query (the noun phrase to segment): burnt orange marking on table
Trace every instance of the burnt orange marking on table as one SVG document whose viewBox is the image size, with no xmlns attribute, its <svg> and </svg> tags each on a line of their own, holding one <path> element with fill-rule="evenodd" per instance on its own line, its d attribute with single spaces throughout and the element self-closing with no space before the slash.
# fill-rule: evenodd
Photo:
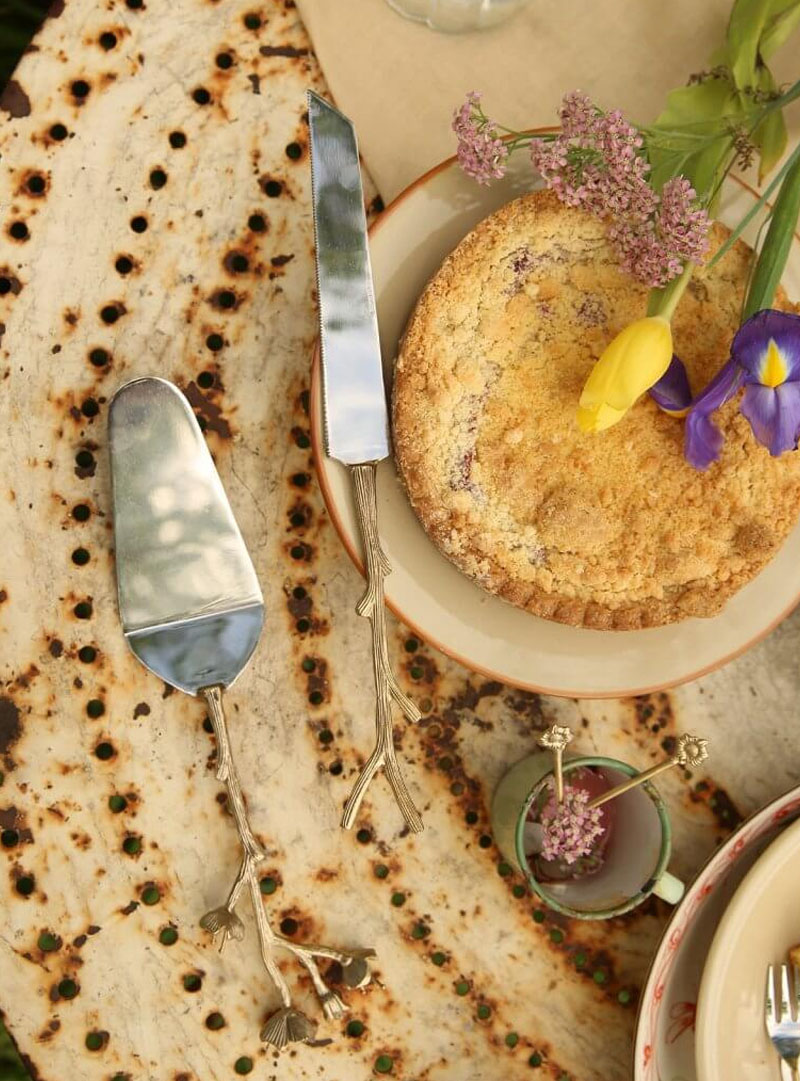
<svg viewBox="0 0 800 1081">
<path fill-rule="evenodd" d="M 223 413 L 222 407 L 214 401 L 210 393 L 203 393 L 195 381 L 191 381 L 184 389 L 185 396 L 201 420 L 201 427 L 218 435 L 224 439 L 229 439 L 233 435 L 230 423 Z"/>
<path fill-rule="evenodd" d="M 309 49 L 304 47 L 297 47 L 289 45 L 282 45 L 276 46 L 264 45 L 259 48 L 260 55 L 267 57 L 276 57 L 297 58 L 309 56 Z"/>
<path fill-rule="evenodd" d="M 13 769 L 14 765 L 11 751 L 23 732 L 19 708 L 11 698 L 6 696 L 0 696 L 0 755 L 3 759 L 6 769 Z"/>
<path fill-rule="evenodd" d="M 694 802 L 707 805 L 717 821 L 718 825 L 728 833 L 737 828 L 744 819 L 744 815 L 738 808 L 725 789 L 719 786 L 709 777 L 696 783 L 691 790 L 690 798 Z"/>
<path fill-rule="evenodd" d="M 31 102 L 26 92 L 17 80 L 11 78 L 0 96 L 0 109 L 6 112 L 13 118 L 21 118 L 29 116 L 31 112 Z"/>
</svg>

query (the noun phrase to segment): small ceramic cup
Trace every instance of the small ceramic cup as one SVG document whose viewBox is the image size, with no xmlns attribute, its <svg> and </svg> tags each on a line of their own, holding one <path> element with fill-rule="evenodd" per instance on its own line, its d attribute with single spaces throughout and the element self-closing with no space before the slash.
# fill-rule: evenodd
<svg viewBox="0 0 800 1081">
<path fill-rule="evenodd" d="M 524 828 L 529 809 L 552 774 L 552 754 L 539 752 L 525 758 L 510 769 L 500 782 L 494 794 L 491 813 L 495 841 L 507 860 L 520 868 L 534 891 L 547 906 L 567 916 L 582 919 L 607 919 L 630 911 L 653 893 L 669 903 L 678 903 L 684 891 L 684 884 L 666 870 L 671 851 L 671 826 L 665 805 L 654 786 L 647 782 L 614 799 L 613 825 L 602 867 L 592 874 L 567 882 L 539 882 L 524 850 Z M 572 770 L 590 766 L 600 770 L 612 788 L 640 772 L 629 764 L 606 757 L 588 756 L 566 759 L 563 767 L 566 784 Z"/>
</svg>

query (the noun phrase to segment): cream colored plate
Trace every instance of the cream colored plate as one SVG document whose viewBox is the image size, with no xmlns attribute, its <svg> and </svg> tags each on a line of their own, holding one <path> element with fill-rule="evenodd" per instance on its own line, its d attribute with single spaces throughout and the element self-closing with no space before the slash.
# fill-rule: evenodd
<svg viewBox="0 0 800 1081">
<path fill-rule="evenodd" d="M 794 530 L 772 563 L 712 620 L 692 619 L 666 627 L 627 632 L 606 632 L 570 627 L 538 618 L 482 591 L 442 556 L 423 531 L 400 485 L 393 461 L 381 462 L 378 473 L 378 504 L 380 533 L 394 569 L 386 584 L 388 605 L 420 636 L 469 667 L 516 686 L 572 697 L 619 697 L 683 683 L 725 663 L 757 641 L 790 612 L 800 598 L 800 526 Z M 523 153 L 504 180 L 484 188 L 466 178 L 451 160 L 420 179 L 389 206 L 371 230 L 371 254 L 387 381 L 391 383 L 392 365 L 402 331 L 420 292 L 445 257 L 480 220 L 534 184 Z M 312 434 L 321 487 L 332 519 L 353 559 L 360 565 L 360 550 L 349 473 L 322 452 L 318 365 L 315 359 L 312 393 Z M 736 222 L 753 203 L 753 193 L 737 182 L 728 183 L 720 217 L 728 223 Z M 795 241 L 784 282 L 791 297 L 800 297 L 800 245 Z"/>
<path fill-rule="evenodd" d="M 754 865 L 731 900 L 714 938 L 702 979 L 698 1004 L 695 1051 L 698 1081 L 730 1081 L 734 1078 L 745 1078 L 749 1081 L 775 1081 L 779 1076 L 777 1057 L 766 1034 L 764 1022 L 764 1003 L 767 965 L 786 961 L 788 948 L 800 943 L 800 898 L 798 894 L 798 869 L 800 865 L 800 822 L 795 822 L 776 839 Z"/>
</svg>

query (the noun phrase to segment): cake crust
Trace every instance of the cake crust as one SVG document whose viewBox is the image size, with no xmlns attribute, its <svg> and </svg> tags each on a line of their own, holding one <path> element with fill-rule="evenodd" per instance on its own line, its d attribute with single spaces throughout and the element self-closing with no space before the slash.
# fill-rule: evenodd
<svg viewBox="0 0 800 1081">
<path fill-rule="evenodd" d="M 616 427 L 595 435 L 581 432 L 574 420 L 579 394 L 590 369 L 613 336 L 645 311 L 646 291 L 618 270 L 601 222 L 581 211 L 564 207 L 551 192 L 536 192 L 513 201 L 478 225 L 444 262 L 423 293 L 408 324 L 395 367 L 392 413 L 397 466 L 415 513 L 441 552 L 483 588 L 539 616 L 576 626 L 620 630 L 661 625 L 692 616 L 711 616 L 770 560 L 795 523 L 800 511 L 800 454 L 773 459 L 756 441 L 733 400 L 715 415 L 726 441 L 719 461 L 702 474 L 687 464 L 683 455 L 684 422 L 662 413 L 646 395 Z M 685 363 L 694 393 L 707 383 L 726 360 L 739 317 L 751 251 L 741 241 L 710 271 L 698 269 L 672 321 L 676 351 Z M 712 231 L 712 251 L 721 244 L 728 231 L 716 224 Z M 781 294 L 775 306 L 795 310 Z"/>
</svg>

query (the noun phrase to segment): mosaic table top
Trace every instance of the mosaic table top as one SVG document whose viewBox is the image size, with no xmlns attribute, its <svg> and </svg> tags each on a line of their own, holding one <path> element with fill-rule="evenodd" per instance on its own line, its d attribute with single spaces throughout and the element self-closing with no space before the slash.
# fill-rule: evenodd
<svg viewBox="0 0 800 1081">
<path fill-rule="evenodd" d="M 618 756 L 646 768 L 687 729 L 712 740 L 708 772 L 685 781 L 673 770 L 661 784 L 675 820 L 674 872 L 689 877 L 740 818 L 797 781 L 794 729 L 800 620 L 796 617 L 731 666 L 678 691 L 617 702 L 568 701 L 524 693 L 472 675 L 390 621 L 393 658 L 424 717 L 417 730 L 397 728 L 409 783 L 427 824 L 423 835 L 408 836 L 384 782 L 372 785 L 355 832 L 338 829 L 341 806 L 372 743 L 369 631 L 353 610 L 361 584 L 325 515 L 310 459 L 307 406 L 315 317 L 305 89 L 326 87 L 292 0 L 57 0 L 0 102 L 0 428 L 4 433 L 0 490 L 0 1008 L 33 1076 L 43 1079 L 205 1081 L 243 1076 L 340 1081 L 384 1073 L 408 1081 L 477 1081 L 492 1077 L 617 1081 L 628 1076 L 637 994 L 669 909 L 657 900 L 610 924 L 572 923 L 542 910 L 493 845 L 487 809 L 493 787 L 508 766 L 534 748 L 540 730 L 557 720 L 576 729 L 575 750 Z M 180 384 L 198 415 L 254 559 L 267 604 L 267 628 L 255 659 L 230 694 L 231 734 L 254 827 L 267 852 L 261 889 L 272 920 L 300 938 L 377 949 L 377 980 L 365 991 L 346 992 L 350 1014 L 319 1025 L 324 1047 L 297 1045 L 281 1059 L 258 1042 L 258 1026 L 278 1004 L 257 957 L 253 926 L 221 956 L 197 920 L 228 889 L 238 858 L 200 702 L 171 692 L 127 653 L 115 608 L 106 429 L 107 401 L 121 381 L 139 374 L 160 374 Z M 311 986 L 287 971 L 301 1005 L 316 1013 Z"/>
</svg>

